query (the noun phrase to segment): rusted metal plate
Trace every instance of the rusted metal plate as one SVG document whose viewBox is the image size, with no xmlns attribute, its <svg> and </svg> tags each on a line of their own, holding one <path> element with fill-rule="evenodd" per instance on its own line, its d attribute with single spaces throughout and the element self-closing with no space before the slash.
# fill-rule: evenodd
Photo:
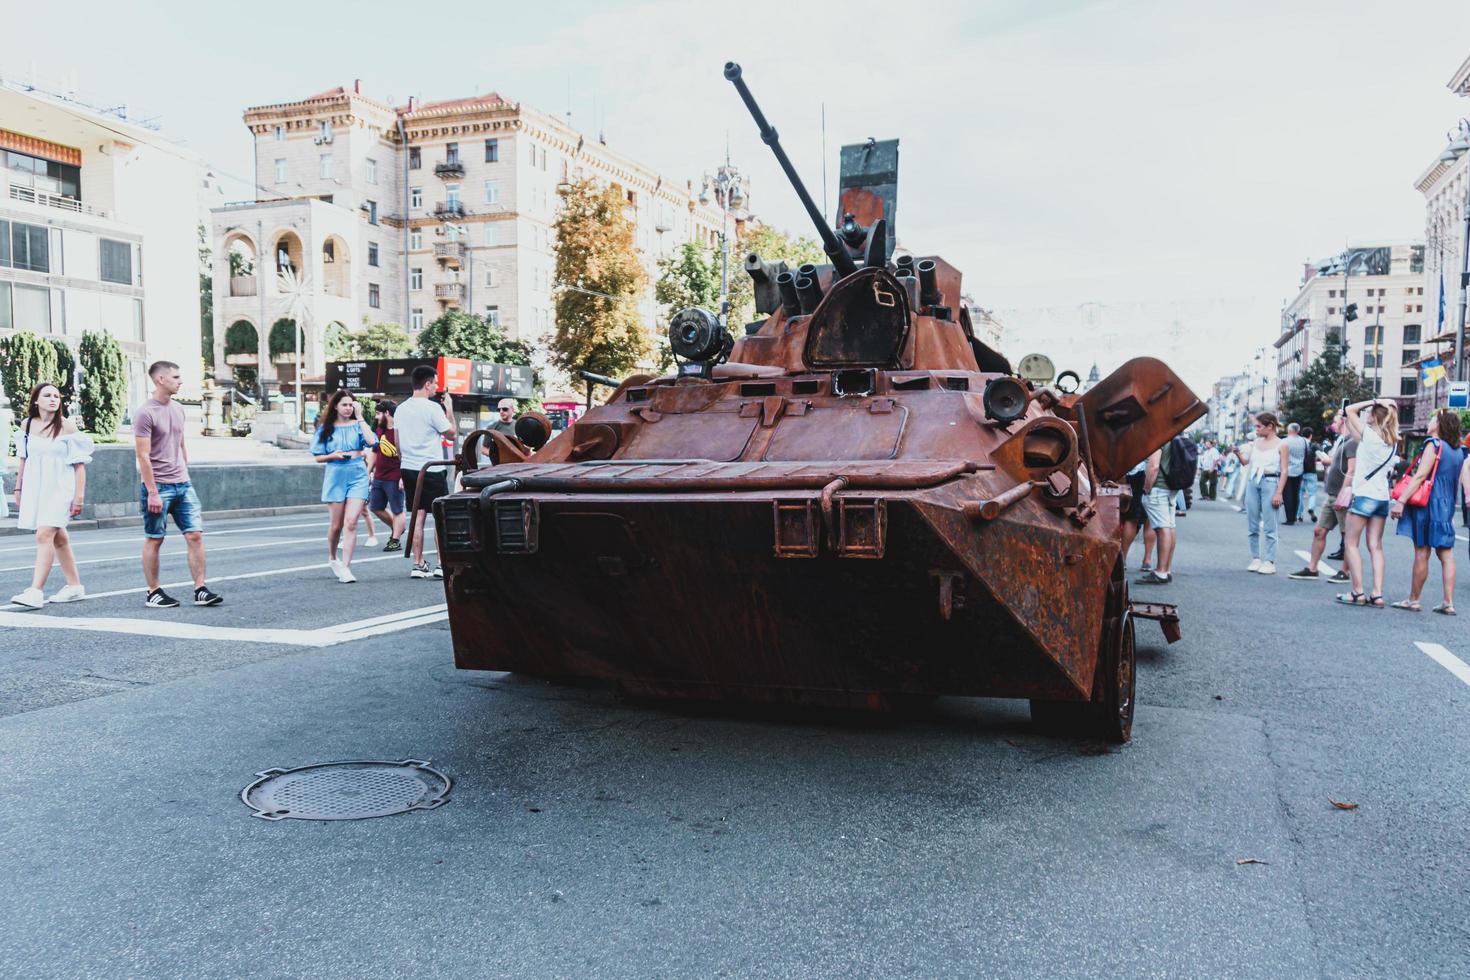
<svg viewBox="0 0 1470 980">
<path fill-rule="evenodd" d="M 1161 360 L 1141 356 L 1130 360 L 1090 389 L 1076 401 L 1078 413 L 1085 422 L 1092 464 L 1097 478 L 1106 481 L 1120 481 L 1132 467 L 1207 413 L 1207 408 Z"/>
<path fill-rule="evenodd" d="M 908 409 L 895 406 L 892 399 L 865 399 L 844 402 L 817 409 L 798 417 L 785 418 L 780 422 L 763 455 L 765 461 L 838 460 L 891 460 L 897 455 L 908 417 Z M 873 412 L 874 402 L 883 402 L 883 411 Z"/>
</svg>

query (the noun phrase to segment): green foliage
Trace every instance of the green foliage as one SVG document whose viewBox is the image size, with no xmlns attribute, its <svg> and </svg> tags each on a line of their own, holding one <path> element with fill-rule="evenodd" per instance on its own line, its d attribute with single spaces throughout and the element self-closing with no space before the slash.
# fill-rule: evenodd
<svg viewBox="0 0 1470 980">
<path fill-rule="evenodd" d="M 769 225 L 747 225 L 733 245 L 730 254 L 729 290 L 730 310 L 728 319 L 733 333 L 739 336 L 743 325 L 755 319 L 753 283 L 743 267 L 744 258 L 753 251 L 764 261 L 784 260 L 792 270 L 805 263 L 822 264 L 829 262 L 819 242 L 809 237 L 792 238 Z"/>
<path fill-rule="evenodd" d="M 232 249 L 229 254 L 230 277 L 246 277 L 254 274 L 254 267 L 248 256 L 242 252 Z"/>
<path fill-rule="evenodd" d="M 287 317 L 281 317 L 273 324 L 269 336 L 269 353 L 272 358 L 285 354 L 294 354 L 298 341 L 304 356 L 305 350 L 305 340 L 294 319 Z"/>
<path fill-rule="evenodd" d="M 680 310 L 691 307 L 700 307 L 719 313 L 719 258 L 707 249 L 694 242 L 685 242 L 675 254 L 658 262 L 659 276 L 655 286 L 655 298 L 663 308 L 665 318 L 669 319 Z"/>
<path fill-rule="evenodd" d="M 259 342 L 257 330 L 248 320 L 237 320 L 228 327 L 225 336 L 225 355 L 246 354 L 258 354 L 258 346 Z M 234 373 L 238 374 L 238 367 Z"/>
<path fill-rule="evenodd" d="M 76 377 L 76 357 L 71 347 L 63 339 L 49 336 L 48 341 L 53 347 L 55 352 L 56 368 L 55 376 L 65 401 L 70 402 L 76 395 L 75 385 Z"/>
<path fill-rule="evenodd" d="M 232 371 L 237 389 L 242 392 L 253 395 L 257 394 L 258 368 L 251 366 L 234 366 Z"/>
<path fill-rule="evenodd" d="M 333 321 L 326 327 L 323 339 L 325 358 L 330 361 L 349 359 L 355 357 L 352 335 L 342 323 Z"/>
<path fill-rule="evenodd" d="M 55 347 L 48 341 L 29 331 L 20 331 L 0 340 L 0 382 L 10 400 L 13 412 L 18 420 L 27 410 L 26 400 L 31 390 L 38 382 L 45 381 L 60 384 Z"/>
<path fill-rule="evenodd" d="M 649 340 L 638 316 L 638 299 L 646 278 L 634 247 L 634 229 L 621 188 L 615 184 L 600 188 L 590 179 L 581 179 L 558 189 L 564 203 L 556 225 L 556 329 L 551 346 L 552 362 L 580 383 L 579 371 L 585 370 L 614 377 L 628 373 L 649 351 Z M 595 386 L 584 382 L 590 400 Z"/>
<path fill-rule="evenodd" d="M 1373 387 L 1350 367 L 1343 365 L 1343 350 L 1334 336 L 1329 335 L 1323 351 L 1298 378 L 1282 400 L 1282 423 L 1295 421 L 1320 433 L 1325 423 L 1340 406 L 1344 398 L 1353 403 L 1374 397 Z"/>
<path fill-rule="evenodd" d="M 504 364 L 527 365 L 531 363 L 531 347 L 523 342 L 509 339 L 501 330 L 484 318 L 458 310 L 450 310 L 437 318 L 420 332 L 418 339 L 421 356 L 466 358 Z"/>
<path fill-rule="evenodd" d="M 83 334 L 79 347 L 78 356 L 82 377 L 80 396 L 80 405 L 83 428 L 94 434 L 98 442 L 111 442 L 116 440 L 116 433 L 124 413 L 127 388 L 125 358 L 115 337 L 104 331 L 88 331 Z"/>
<path fill-rule="evenodd" d="M 208 241 L 206 226 L 201 223 L 198 227 L 199 286 L 200 300 L 200 350 L 206 378 L 213 377 L 215 367 L 214 356 L 213 288 L 211 263 L 212 253 Z"/>
<path fill-rule="evenodd" d="M 407 332 L 398 323 L 388 322 L 379 322 L 366 325 L 362 331 L 350 335 L 351 357 L 372 359 L 385 359 L 406 357 L 413 348 L 413 343 Z"/>
</svg>

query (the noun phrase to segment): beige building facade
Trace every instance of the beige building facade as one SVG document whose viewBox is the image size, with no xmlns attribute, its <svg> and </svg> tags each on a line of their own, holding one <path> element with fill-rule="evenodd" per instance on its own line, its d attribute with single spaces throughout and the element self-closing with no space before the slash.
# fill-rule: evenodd
<svg viewBox="0 0 1470 980">
<path fill-rule="evenodd" d="M 214 210 L 217 361 L 256 367 L 265 379 L 291 375 L 291 355 L 271 354 L 271 325 L 295 311 L 303 314 L 306 342 L 304 370 L 308 377 L 323 371 L 329 330 L 358 330 L 364 322 L 397 321 L 413 335 L 449 308 L 488 316 L 511 337 L 537 344 L 554 330 L 555 225 L 560 201 L 557 185 L 586 176 L 621 188 L 636 226 L 635 243 L 649 276 L 645 321 L 657 327 L 660 313 L 652 297 L 658 262 L 689 240 L 717 248 L 722 225 L 720 209 L 700 204 L 694 184 L 666 178 L 551 116 L 494 94 L 396 107 L 371 99 L 355 84 L 298 101 L 250 108 L 243 116 L 254 137 L 257 199 Z M 236 338 L 254 336 L 255 351 L 225 349 L 232 327 Z"/>
</svg>

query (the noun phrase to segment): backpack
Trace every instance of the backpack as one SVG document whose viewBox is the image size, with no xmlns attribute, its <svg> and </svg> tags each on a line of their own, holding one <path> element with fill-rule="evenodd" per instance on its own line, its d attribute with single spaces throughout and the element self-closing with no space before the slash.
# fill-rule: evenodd
<svg viewBox="0 0 1470 980">
<path fill-rule="evenodd" d="M 1198 470 L 1198 448 L 1192 441 L 1182 436 L 1174 436 L 1165 447 L 1161 462 L 1165 484 L 1170 491 L 1177 491 L 1192 486 Z"/>
</svg>

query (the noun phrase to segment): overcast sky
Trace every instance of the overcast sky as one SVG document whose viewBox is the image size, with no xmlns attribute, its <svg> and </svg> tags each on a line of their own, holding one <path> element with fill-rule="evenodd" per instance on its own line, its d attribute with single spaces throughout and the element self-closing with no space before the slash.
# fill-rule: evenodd
<svg viewBox="0 0 1470 980">
<path fill-rule="evenodd" d="M 229 175 L 251 176 L 250 138 L 239 118 L 244 106 L 297 99 L 361 77 L 366 92 L 381 99 L 448 98 L 489 91 L 558 114 L 571 110 L 573 125 L 676 180 L 696 178 L 722 161 L 728 137 L 732 160 L 752 177 L 752 210 L 787 231 L 810 233 L 803 213 L 720 68 L 735 59 L 815 196 L 822 193 L 821 111 L 825 102 L 829 185 L 835 188 L 838 146 L 870 137 L 901 139 L 897 230 L 906 248 L 942 255 L 965 273 L 966 289 L 1006 321 L 1006 353 L 1046 352 L 1062 367 L 1112 366 L 1137 353 L 1164 356 L 1197 388 L 1243 365 L 1278 333 L 1280 305 L 1296 291 L 1302 263 L 1338 251 L 1346 240 L 1415 240 L 1423 235 L 1424 203 L 1412 184 L 1443 148 L 1445 131 L 1470 108 L 1444 85 L 1470 51 L 1470 10 L 1462 3 L 1224 3 L 1061 0 L 946 3 L 690 2 L 413 5 L 387 2 L 210 4 L 164 0 L 138 5 L 75 0 L 66 31 L 11 17 L 0 37 L 0 72 L 73 80 L 81 97 L 159 117 L 162 128 Z"/>
</svg>

